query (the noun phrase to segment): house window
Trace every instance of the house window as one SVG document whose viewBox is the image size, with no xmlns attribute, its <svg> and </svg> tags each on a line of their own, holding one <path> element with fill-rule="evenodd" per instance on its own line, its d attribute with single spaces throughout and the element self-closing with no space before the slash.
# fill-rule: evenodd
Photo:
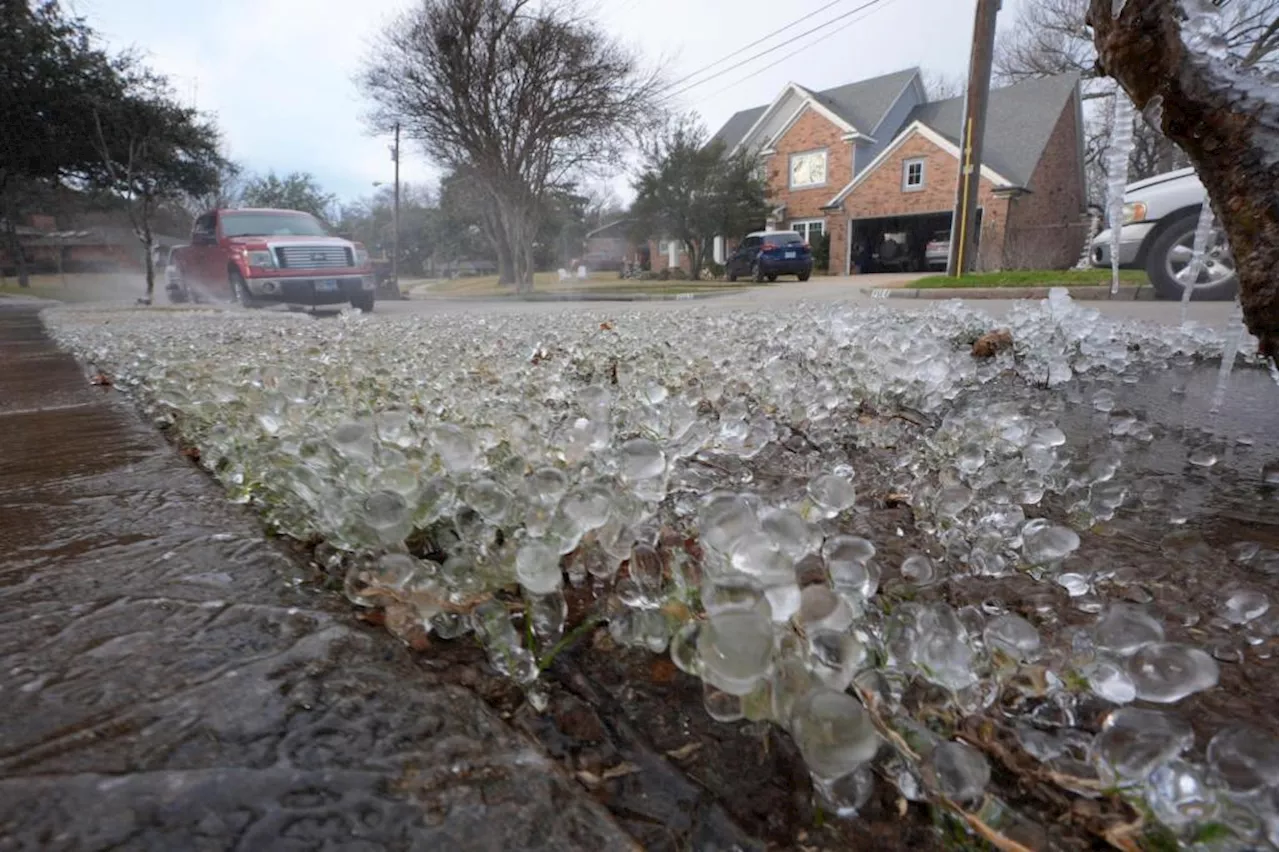
<svg viewBox="0 0 1280 852">
<path fill-rule="evenodd" d="M 811 246 L 824 234 L 825 224 L 824 220 L 817 219 L 815 220 L 795 220 L 790 223 L 791 229 L 802 235 Z"/>
<path fill-rule="evenodd" d="M 924 188 L 925 159 L 911 159 L 903 162 L 903 180 L 902 185 L 903 191 L 918 191 Z"/>
<path fill-rule="evenodd" d="M 789 186 L 792 189 L 821 186 L 825 184 L 827 179 L 827 152 L 822 150 L 790 155 Z"/>
<path fill-rule="evenodd" d="M 658 253 L 662 254 L 666 254 L 668 252 L 669 240 L 663 239 L 658 241 Z"/>
</svg>

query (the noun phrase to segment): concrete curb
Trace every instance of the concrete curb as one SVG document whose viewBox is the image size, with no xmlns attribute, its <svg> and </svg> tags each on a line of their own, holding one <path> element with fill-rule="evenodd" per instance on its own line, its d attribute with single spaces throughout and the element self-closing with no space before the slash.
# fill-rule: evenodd
<svg viewBox="0 0 1280 852">
<path fill-rule="evenodd" d="M 746 288 L 731 288 L 721 292 L 665 294 L 661 295 L 638 293 L 576 293 L 570 294 L 548 293 L 536 293 L 523 296 L 479 296 L 418 295 L 410 298 L 414 301 L 437 301 L 491 303 L 548 302 L 631 302 L 704 300 L 743 292 Z"/>
<path fill-rule="evenodd" d="M 932 299 L 1046 299 L 1054 287 L 1040 286 L 1036 287 L 942 288 L 908 288 L 871 291 L 873 298 Z M 1148 286 L 1122 285 L 1113 297 L 1109 286 L 1069 286 L 1065 288 L 1074 300 L 1156 301 L 1155 290 Z"/>
</svg>

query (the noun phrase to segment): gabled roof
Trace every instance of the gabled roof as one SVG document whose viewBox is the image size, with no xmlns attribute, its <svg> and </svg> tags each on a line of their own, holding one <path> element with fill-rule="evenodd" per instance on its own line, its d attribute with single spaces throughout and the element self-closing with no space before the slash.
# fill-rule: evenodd
<svg viewBox="0 0 1280 852">
<path fill-rule="evenodd" d="M 1012 185 L 1026 187 L 1063 110 L 1078 88 L 1079 74 L 1073 72 L 1050 77 L 1028 80 L 1004 88 L 992 89 L 989 96 L 982 154 L 984 164 L 1005 177 Z M 958 145 L 963 135 L 964 97 L 958 97 L 918 105 L 907 117 L 903 130 L 917 120 Z"/>
<path fill-rule="evenodd" d="M 586 233 L 585 238 L 597 237 L 611 230 L 622 226 L 624 227 L 632 224 L 637 220 L 630 218 L 620 218 L 596 228 Z"/>
<path fill-rule="evenodd" d="M 916 135 L 922 136 L 960 161 L 961 153 L 957 144 L 916 119 L 902 129 L 886 147 L 827 203 L 822 207 L 825 209 L 837 207 L 862 183 L 873 175 L 882 164 L 889 159 L 908 140 Z M 1015 187 L 1009 179 L 984 162 L 979 172 L 998 189 Z"/>
<path fill-rule="evenodd" d="M 918 68 L 910 68 L 901 71 L 821 91 L 812 91 L 790 83 L 783 89 L 783 94 L 793 89 L 813 99 L 819 107 L 828 111 L 841 121 L 867 135 L 874 130 L 913 77 L 919 74 Z M 729 118 L 713 138 L 721 140 L 731 149 L 742 141 L 771 107 L 778 103 L 776 99 L 769 104 L 740 111 Z"/>
<path fill-rule="evenodd" d="M 815 93 L 820 101 L 864 133 L 871 134 L 912 79 L 919 74 L 919 68 L 910 68 L 862 81 L 852 83 Z"/>
</svg>

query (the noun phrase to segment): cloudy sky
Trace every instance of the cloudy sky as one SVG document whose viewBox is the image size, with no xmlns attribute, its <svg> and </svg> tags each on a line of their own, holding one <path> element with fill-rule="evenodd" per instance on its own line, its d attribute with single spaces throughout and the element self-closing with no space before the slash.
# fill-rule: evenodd
<svg viewBox="0 0 1280 852">
<path fill-rule="evenodd" d="M 387 139 L 369 136 L 362 118 L 366 107 L 352 79 L 370 51 L 375 35 L 416 0 L 228 0 L 200 3 L 174 3 L 170 0 L 64 0 L 70 8 L 87 19 L 112 47 L 139 49 L 154 68 L 169 75 L 181 97 L 216 115 L 232 156 L 254 172 L 303 170 L 314 173 L 325 188 L 347 200 L 371 193 L 373 181 L 390 181 L 392 170 Z M 817 90 L 911 66 L 958 77 L 965 73 L 974 6 L 972 0 L 747 0 L 597 0 L 590 12 L 679 88 L 707 80 L 677 97 L 677 105 L 698 111 L 712 131 L 736 110 L 767 103 L 788 80 Z M 424 151 L 406 147 L 402 163 L 403 180 L 431 182 L 437 173 Z M 770 32 L 803 17 L 803 22 L 754 47 L 746 47 Z M 1016 11 L 1017 0 L 1007 0 L 1000 17 L 1006 26 Z M 681 84 L 692 73 L 722 58 L 723 62 Z M 626 178 L 615 177 L 612 186 L 625 195 Z"/>
</svg>

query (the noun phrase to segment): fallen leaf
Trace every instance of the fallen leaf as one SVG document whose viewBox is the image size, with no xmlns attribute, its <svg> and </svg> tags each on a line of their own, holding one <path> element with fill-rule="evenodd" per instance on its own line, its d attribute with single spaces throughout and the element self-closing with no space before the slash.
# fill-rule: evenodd
<svg viewBox="0 0 1280 852">
<path fill-rule="evenodd" d="M 974 343 L 972 350 L 972 356 L 982 358 L 989 358 L 1004 350 L 1012 347 L 1014 342 L 1011 333 L 1008 329 L 999 329 L 986 333 Z"/>
<path fill-rule="evenodd" d="M 589 788 L 595 788 L 600 786 L 602 780 L 598 775 L 586 770 L 580 770 L 574 774 L 579 781 Z"/>
<path fill-rule="evenodd" d="M 624 777 L 642 771 L 639 767 L 629 762 L 624 762 L 605 770 L 601 775 L 602 780 L 610 780 L 615 778 Z"/>
<path fill-rule="evenodd" d="M 113 386 L 113 381 L 111 377 L 103 371 L 100 371 L 92 377 L 91 384 L 96 386 L 109 387 Z"/>
<path fill-rule="evenodd" d="M 692 755 L 702 747 L 701 743 L 695 741 L 675 749 L 665 752 L 666 756 L 676 760 L 682 760 Z"/>
<path fill-rule="evenodd" d="M 614 329 L 614 323 L 611 321 L 608 321 L 600 323 L 600 330 L 605 331 L 609 331 Z"/>
</svg>

